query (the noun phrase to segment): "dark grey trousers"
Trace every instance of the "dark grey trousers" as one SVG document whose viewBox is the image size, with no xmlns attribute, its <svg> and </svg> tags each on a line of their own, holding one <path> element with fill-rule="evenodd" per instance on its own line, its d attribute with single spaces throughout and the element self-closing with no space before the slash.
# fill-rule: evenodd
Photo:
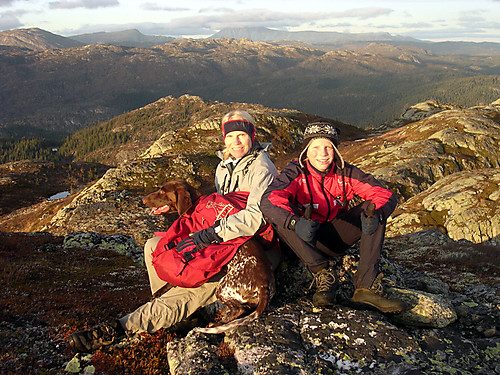
<svg viewBox="0 0 500 375">
<path fill-rule="evenodd" d="M 370 236 L 361 232 L 361 213 L 370 202 L 364 202 L 354 207 L 341 213 L 330 222 L 322 223 L 317 233 L 315 242 L 305 242 L 292 230 L 275 227 L 280 239 L 286 243 L 313 273 L 318 271 L 328 265 L 329 259 L 340 256 L 352 245 L 360 240 L 360 260 L 358 269 L 354 277 L 354 287 L 359 288 L 370 288 L 379 271 L 378 266 L 380 259 L 385 233 L 386 221 L 381 222 L 376 232 Z"/>
</svg>

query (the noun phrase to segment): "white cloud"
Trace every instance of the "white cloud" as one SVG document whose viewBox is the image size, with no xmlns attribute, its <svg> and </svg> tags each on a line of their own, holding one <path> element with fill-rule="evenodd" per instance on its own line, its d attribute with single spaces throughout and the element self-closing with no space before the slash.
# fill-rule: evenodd
<svg viewBox="0 0 500 375">
<path fill-rule="evenodd" d="M 166 6 L 158 4 L 159 3 L 146 2 L 141 5 L 141 8 L 145 10 L 152 11 L 165 11 L 169 12 L 182 11 L 187 11 L 191 10 L 189 8 L 171 7 Z"/>
<path fill-rule="evenodd" d="M 298 27 L 304 24 L 317 24 L 321 21 L 327 21 L 333 19 L 351 19 L 355 18 L 364 20 L 390 14 L 393 10 L 382 8 L 374 8 L 354 9 L 343 12 L 312 12 L 296 13 L 278 12 L 261 9 L 253 9 L 242 12 L 225 8 L 219 9 L 222 13 L 208 15 L 207 14 L 174 19 L 163 26 L 171 30 L 182 30 L 184 34 L 188 34 L 192 28 L 194 34 L 198 34 L 202 30 L 214 32 L 227 27 L 253 27 L 262 26 L 276 28 Z"/>
<path fill-rule="evenodd" d="M 0 14 L 0 30 L 8 30 L 18 28 L 23 26 L 23 24 L 19 21 L 18 16 L 22 12 L 7 12 Z"/>
<path fill-rule="evenodd" d="M 0 0 L 0 7 L 6 7 L 11 5 L 12 4 L 14 0 Z"/>
<path fill-rule="evenodd" d="M 103 7 L 118 6 L 119 4 L 118 0 L 61 0 L 48 3 L 51 9 L 70 9 L 79 8 L 94 9 Z"/>
<path fill-rule="evenodd" d="M 12 10 L 25 10 L 23 15 L 8 14 L 0 15 L 2 29 L 20 27 L 39 27 L 64 35 L 102 31 L 119 31 L 135 27 L 145 34 L 180 36 L 192 36 L 211 35 L 224 28 L 233 27 L 265 27 L 293 31 L 305 30 L 349 32 L 353 33 L 386 31 L 394 34 L 415 36 L 422 35 L 427 39 L 435 32 L 445 35 L 466 35 L 468 29 L 475 35 L 488 34 L 489 40 L 499 33 L 500 27 L 496 17 L 500 0 L 478 0 L 474 2 L 462 0 L 444 0 L 440 2 L 425 0 L 414 2 L 407 0 L 392 0 L 328 1 L 310 0 L 306 3 L 287 0 L 231 0 L 193 0 L 185 3 L 159 0 L 0 0 L 0 6 L 7 6 Z"/>
</svg>

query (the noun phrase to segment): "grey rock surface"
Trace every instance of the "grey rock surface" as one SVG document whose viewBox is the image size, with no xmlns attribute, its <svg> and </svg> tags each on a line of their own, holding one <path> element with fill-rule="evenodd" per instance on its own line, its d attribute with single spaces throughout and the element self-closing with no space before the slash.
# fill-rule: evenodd
<svg viewBox="0 0 500 375">
<path fill-rule="evenodd" d="M 401 205 L 388 223 L 387 235 L 391 236 L 415 232 L 427 227 L 434 227 L 441 228 L 451 239 L 458 240 L 464 239 L 476 243 L 481 243 L 495 238 L 500 235 L 500 168 L 485 169 L 455 173 L 443 178 L 424 191 L 411 198 Z"/>
</svg>

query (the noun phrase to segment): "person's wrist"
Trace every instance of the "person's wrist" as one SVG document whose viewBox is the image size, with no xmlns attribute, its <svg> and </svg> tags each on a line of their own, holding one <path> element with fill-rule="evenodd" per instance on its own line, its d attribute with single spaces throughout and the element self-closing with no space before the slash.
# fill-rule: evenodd
<svg viewBox="0 0 500 375">
<path fill-rule="evenodd" d="M 221 227 L 219 223 L 217 223 L 213 225 L 215 226 L 210 227 L 210 234 L 212 238 L 212 243 L 218 243 L 222 242 L 222 238 L 219 236 L 219 232 L 220 234 L 222 228 Z"/>
<path fill-rule="evenodd" d="M 296 231 L 295 230 L 295 228 L 297 223 L 300 219 L 300 217 L 295 215 L 293 216 L 292 216 L 290 220 L 288 225 L 288 229 Z"/>
</svg>

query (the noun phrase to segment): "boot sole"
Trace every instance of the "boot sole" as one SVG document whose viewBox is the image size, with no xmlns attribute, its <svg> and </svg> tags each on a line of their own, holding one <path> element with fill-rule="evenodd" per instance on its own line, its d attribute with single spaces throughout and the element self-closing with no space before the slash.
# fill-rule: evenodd
<svg viewBox="0 0 500 375">
<path fill-rule="evenodd" d="M 77 333 L 75 333 L 68 336 L 68 342 L 71 349 L 76 353 L 84 353 L 89 352 L 89 351 L 82 342 L 79 337 Z"/>
<path fill-rule="evenodd" d="M 392 314 L 396 314 L 404 312 L 404 308 L 381 308 L 378 306 L 374 304 L 368 302 L 362 301 L 364 302 L 360 301 L 353 300 L 351 299 L 350 301 L 357 304 L 363 305 L 367 305 L 374 308 L 379 311 L 383 313 Z"/>
<path fill-rule="evenodd" d="M 405 311 L 404 305 L 401 304 L 399 307 L 384 307 L 380 305 L 378 305 L 368 300 L 362 300 L 358 299 L 353 296 L 350 300 L 351 302 L 359 304 L 371 306 L 372 307 L 383 313 L 394 314 L 396 314 L 401 313 Z"/>
</svg>

